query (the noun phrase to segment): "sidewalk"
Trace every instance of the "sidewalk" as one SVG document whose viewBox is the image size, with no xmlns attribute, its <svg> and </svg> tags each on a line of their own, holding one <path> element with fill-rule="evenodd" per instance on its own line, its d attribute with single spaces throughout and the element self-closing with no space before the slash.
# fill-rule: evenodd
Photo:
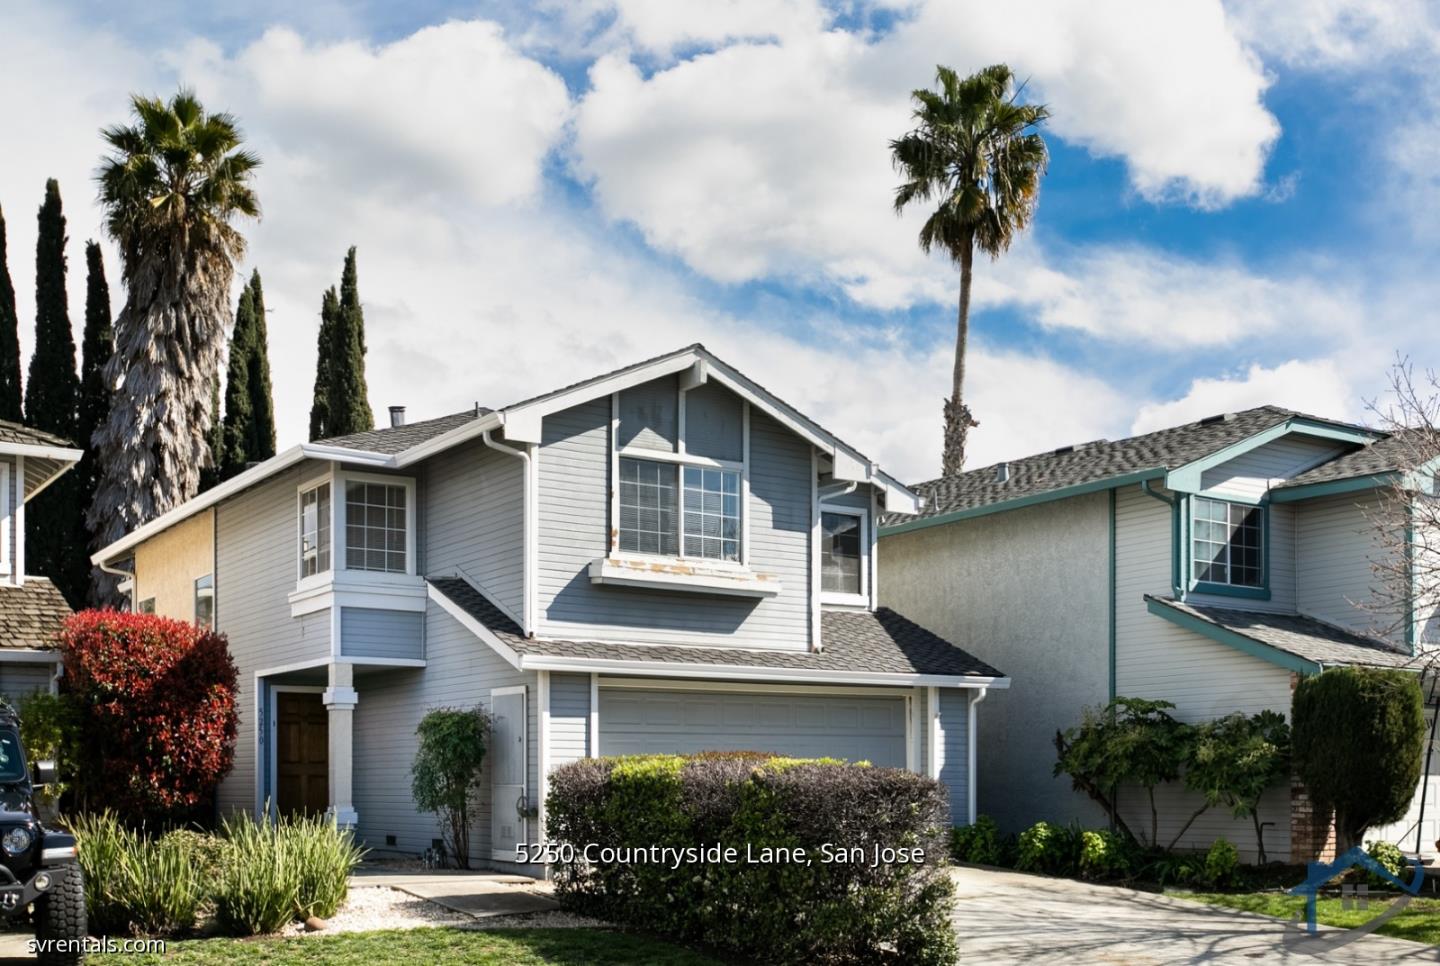
<svg viewBox="0 0 1440 966">
<path fill-rule="evenodd" d="M 478 918 L 553 911 L 559 906 L 551 896 L 551 883 L 522 876 L 464 870 L 393 870 L 382 867 L 361 867 L 350 877 L 352 887 L 375 887 L 386 886 Z"/>
</svg>

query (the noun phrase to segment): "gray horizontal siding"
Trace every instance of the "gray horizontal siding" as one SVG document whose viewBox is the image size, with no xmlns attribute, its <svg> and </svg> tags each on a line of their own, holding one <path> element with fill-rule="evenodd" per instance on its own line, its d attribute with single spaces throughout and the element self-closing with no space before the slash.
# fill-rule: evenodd
<svg viewBox="0 0 1440 966">
<path fill-rule="evenodd" d="M 971 692 L 967 690 L 942 688 L 938 690 L 940 719 L 939 724 L 940 735 L 937 745 L 938 778 L 948 791 L 952 824 L 969 824 L 968 806 L 969 782 L 969 700 Z"/>
<path fill-rule="evenodd" d="M 226 634 L 239 674 L 239 728 L 233 769 L 220 785 L 217 796 L 221 811 L 255 808 L 256 728 L 255 671 L 329 657 L 331 646 L 328 610 L 293 619 L 287 597 L 295 588 L 297 551 L 296 489 L 303 472 L 312 476 L 323 464 L 305 463 L 220 503 L 216 510 L 217 548 L 216 584 L 218 629 Z"/>
<path fill-rule="evenodd" d="M 519 617 L 523 609 L 524 473 L 522 460 L 492 450 L 477 439 L 427 461 L 423 477 L 422 530 L 425 535 L 424 567 L 427 573 L 444 575 L 459 569 L 486 590 L 493 599 Z"/>
<path fill-rule="evenodd" d="M 37 692 L 48 692 L 51 678 L 55 672 L 55 664 L 39 664 L 0 662 L 0 697 L 7 698 L 12 705 L 18 707 L 23 698 Z"/>
<path fill-rule="evenodd" d="M 1333 441 L 1294 434 L 1264 444 L 1203 472 L 1202 488 L 1217 495 L 1234 495 L 1257 500 L 1266 494 L 1272 483 L 1288 479 L 1338 455 L 1347 448 Z"/>
<path fill-rule="evenodd" d="M 403 659 L 419 659 L 423 656 L 422 639 L 423 614 L 416 612 L 400 611 L 371 608 L 342 607 L 340 616 L 341 630 L 341 652 L 343 656 Z"/>
<path fill-rule="evenodd" d="M 518 672 L 448 614 L 432 605 L 425 618 L 428 667 L 423 669 L 388 669 L 359 677 L 356 685 L 359 696 L 354 719 L 354 802 L 359 818 L 359 834 L 369 848 L 419 853 L 441 836 L 436 815 L 418 812 L 410 793 L 409 774 L 416 750 L 415 730 L 426 712 L 438 707 L 489 708 L 491 688 L 521 685 L 527 686 L 528 752 L 528 794 L 538 795 L 536 674 Z M 490 863 L 490 778 L 488 762 L 482 769 L 481 791 L 471 822 L 471 853 L 476 863 Z M 386 836 L 395 836 L 396 845 L 386 846 Z"/>
<path fill-rule="evenodd" d="M 588 564 L 607 553 L 609 401 L 597 400 L 545 417 L 539 463 L 539 571 L 538 602 L 542 635 L 584 639 L 806 649 L 810 618 L 808 593 L 811 466 L 808 445 L 762 413 L 752 411 L 749 521 L 751 569 L 776 575 L 783 589 L 776 597 L 754 601 L 591 585 Z"/>
<path fill-rule="evenodd" d="M 685 449 L 687 454 L 721 460 L 740 461 L 743 457 L 743 400 L 716 382 L 708 382 L 703 385 L 687 392 L 685 398 Z"/>
<path fill-rule="evenodd" d="M 588 756 L 590 713 L 590 675 L 552 673 L 550 683 L 550 740 L 549 755 L 552 768 Z"/>
</svg>

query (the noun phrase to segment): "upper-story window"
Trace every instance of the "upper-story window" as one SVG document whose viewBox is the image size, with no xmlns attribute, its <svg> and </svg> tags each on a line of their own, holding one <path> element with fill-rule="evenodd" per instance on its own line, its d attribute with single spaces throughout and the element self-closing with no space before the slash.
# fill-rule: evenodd
<svg viewBox="0 0 1440 966">
<path fill-rule="evenodd" d="M 1192 579 L 1203 583 L 1256 588 L 1264 586 L 1263 508 L 1255 506 L 1196 497 L 1192 501 Z"/>
<path fill-rule="evenodd" d="M 299 574 L 302 579 L 331 569 L 330 514 L 330 486 L 327 482 L 303 491 L 300 495 L 299 526 L 300 532 L 299 555 Z"/>
<path fill-rule="evenodd" d="M 346 569 L 404 574 L 407 570 L 407 489 L 405 485 L 363 481 L 348 481 L 346 485 L 345 526 Z"/>
<path fill-rule="evenodd" d="M 864 540 L 863 528 L 864 520 L 860 514 L 826 511 L 821 514 L 821 545 L 822 591 L 828 593 L 858 595 L 864 593 L 863 574 Z"/>
<path fill-rule="evenodd" d="M 684 465 L 623 456 L 619 461 L 619 547 L 620 551 L 732 561 L 740 561 L 740 473 L 732 470 Z"/>
</svg>

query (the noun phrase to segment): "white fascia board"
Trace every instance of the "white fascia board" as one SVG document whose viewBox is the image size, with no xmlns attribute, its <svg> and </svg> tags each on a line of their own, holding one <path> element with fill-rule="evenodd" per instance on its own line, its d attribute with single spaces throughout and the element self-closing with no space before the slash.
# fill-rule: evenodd
<svg viewBox="0 0 1440 966">
<path fill-rule="evenodd" d="M 41 444 L 32 444 L 8 442 L 0 442 L 0 454 L 52 459 L 63 462 L 78 463 L 85 453 L 82 449 Z"/>
<path fill-rule="evenodd" d="M 8 662 L 27 663 L 58 663 L 62 657 L 57 649 L 27 648 L 0 648 L 0 663 Z"/>
<path fill-rule="evenodd" d="M 300 448 L 306 457 L 355 465 L 385 468 L 392 468 L 396 462 L 396 457 L 392 455 L 310 443 L 300 444 Z"/>
<path fill-rule="evenodd" d="M 797 669 L 726 665 L 686 664 L 670 662 L 556 657 L 540 655 L 521 655 L 519 669 L 601 673 L 624 673 L 641 676 L 759 681 L 897 685 L 903 686 L 924 685 L 954 688 L 1008 688 L 1010 679 L 896 673 Z"/>
</svg>

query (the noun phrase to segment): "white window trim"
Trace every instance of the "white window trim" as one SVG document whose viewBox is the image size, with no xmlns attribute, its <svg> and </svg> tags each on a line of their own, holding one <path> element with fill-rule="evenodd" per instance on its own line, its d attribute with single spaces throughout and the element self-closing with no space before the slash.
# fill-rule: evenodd
<svg viewBox="0 0 1440 966">
<path fill-rule="evenodd" d="M 208 596 L 211 601 L 211 617 L 210 630 L 215 628 L 215 612 L 214 608 L 215 596 L 215 586 L 213 572 L 199 575 L 192 582 L 192 605 L 194 609 L 193 620 L 198 626 L 199 618 L 199 602 L 202 596 L 199 584 L 201 579 L 210 578 L 211 582 L 209 587 L 204 589 L 208 590 Z"/>
<path fill-rule="evenodd" d="M 870 563 L 873 556 L 870 540 L 872 527 L 868 511 L 862 508 L 829 504 L 821 501 L 819 507 L 819 521 L 817 525 L 817 544 L 823 540 L 823 515 L 827 513 L 858 517 L 861 523 L 860 544 L 861 557 L 859 570 L 861 584 L 859 593 L 846 593 L 823 590 L 823 547 L 818 547 L 816 557 L 816 580 L 820 588 L 821 603 L 828 605 L 870 608 L 871 604 L 871 582 Z"/>
<path fill-rule="evenodd" d="M 742 397 L 742 460 L 717 460 L 687 453 L 685 421 L 687 389 L 679 388 L 677 394 L 676 450 L 672 451 L 618 445 L 620 392 L 611 393 L 610 448 L 610 521 L 609 558 L 613 560 L 638 559 L 642 560 L 703 561 L 706 565 L 748 571 L 750 560 L 750 403 Z M 619 460 L 626 458 L 677 465 L 677 555 L 654 554 L 620 550 L 619 503 Z M 729 561 L 700 556 L 688 555 L 684 552 L 684 491 L 683 468 L 688 466 L 703 469 L 716 469 L 739 473 L 739 561 Z"/>
<path fill-rule="evenodd" d="M 335 484 L 336 475 L 332 464 L 324 475 L 308 479 L 297 485 L 296 494 L 295 521 L 296 525 L 294 550 L 295 557 L 296 589 L 300 590 L 328 583 L 336 568 L 337 516 L 337 488 Z M 325 485 L 329 485 L 329 522 L 331 543 L 328 568 L 309 575 L 304 574 L 301 544 L 304 536 L 303 523 L 303 502 L 305 495 Z"/>
</svg>

